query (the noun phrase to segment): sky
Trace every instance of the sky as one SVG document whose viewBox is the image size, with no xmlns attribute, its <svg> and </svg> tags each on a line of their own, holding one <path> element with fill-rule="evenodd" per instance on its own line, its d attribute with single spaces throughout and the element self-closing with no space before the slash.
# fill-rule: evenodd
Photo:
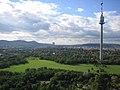
<svg viewBox="0 0 120 90">
<path fill-rule="evenodd" d="M 0 40 L 10 40 L 8 41 L 17 40 L 36 41 L 42 43 L 50 43 L 54 42 L 57 44 L 66 44 L 64 45 L 72 44 L 76 44 L 95 43 L 99 43 L 100 41 L 100 26 L 99 22 L 100 14 L 100 5 L 101 1 L 103 1 L 105 22 L 104 27 L 104 43 L 109 43 L 120 44 L 120 10 L 119 6 L 120 4 L 120 0 L 0 0 Z"/>
</svg>

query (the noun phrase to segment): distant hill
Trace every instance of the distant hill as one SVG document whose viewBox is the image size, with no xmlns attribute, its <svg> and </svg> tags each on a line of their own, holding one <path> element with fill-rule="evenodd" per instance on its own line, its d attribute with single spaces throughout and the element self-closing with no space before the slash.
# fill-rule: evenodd
<svg viewBox="0 0 120 90">
<path fill-rule="evenodd" d="M 55 45 L 43 43 L 39 43 L 35 41 L 26 41 L 20 40 L 12 41 L 0 40 L 0 48 L 40 48 L 51 47 L 55 46 L 53 47 L 59 47 L 57 48 L 62 47 L 85 47 L 92 48 L 90 47 L 95 48 L 99 48 L 100 47 L 99 44 L 84 44 L 70 45 Z M 120 48 L 120 44 L 104 44 L 104 48 Z"/>
<path fill-rule="evenodd" d="M 89 43 L 87 44 L 82 44 L 70 45 L 56 45 L 59 47 L 71 47 L 69 48 L 76 47 L 81 47 L 94 48 L 99 48 L 100 46 L 101 45 L 97 43 L 95 44 Z M 120 48 L 120 44 L 105 44 L 104 43 L 103 48 Z"/>
<path fill-rule="evenodd" d="M 81 45 L 77 45 L 75 46 L 88 47 L 99 48 L 100 46 L 100 44 L 83 44 Z M 120 48 L 120 44 L 104 44 L 103 47 L 106 48 Z"/>
<path fill-rule="evenodd" d="M 39 42 L 31 41 L 26 41 L 20 40 L 12 41 L 0 40 L 0 48 L 41 48 L 51 46 L 51 44 L 37 43 Z"/>
</svg>

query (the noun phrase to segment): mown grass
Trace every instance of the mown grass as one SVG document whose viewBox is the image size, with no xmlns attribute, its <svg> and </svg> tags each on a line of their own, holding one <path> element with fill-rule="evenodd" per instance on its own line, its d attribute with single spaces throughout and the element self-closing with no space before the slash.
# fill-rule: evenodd
<svg viewBox="0 0 120 90">
<path fill-rule="evenodd" d="M 92 64 L 86 64 L 72 65 L 66 65 L 57 63 L 53 61 L 43 60 L 28 60 L 29 63 L 21 65 L 16 65 L 9 67 L 11 68 L 0 69 L 1 70 L 5 70 L 15 72 L 23 72 L 26 70 L 24 69 L 31 68 L 35 68 L 46 67 L 50 68 L 59 69 L 71 70 L 84 72 L 88 71 L 88 69 L 94 68 L 94 70 L 95 70 L 99 69 Z M 106 69 L 107 72 L 113 74 L 120 74 L 120 66 L 118 65 L 108 65 Z"/>
</svg>

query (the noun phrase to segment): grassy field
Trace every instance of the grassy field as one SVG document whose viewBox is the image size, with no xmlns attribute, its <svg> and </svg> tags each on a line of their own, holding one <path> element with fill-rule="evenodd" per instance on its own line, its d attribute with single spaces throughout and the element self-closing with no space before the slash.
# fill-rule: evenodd
<svg viewBox="0 0 120 90">
<path fill-rule="evenodd" d="M 69 70 L 80 71 L 84 72 L 88 71 L 88 69 L 94 68 L 95 71 L 97 68 L 91 64 L 86 64 L 72 65 L 66 65 L 57 63 L 52 61 L 44 60 L 28 60 L 29 63 L 28 64 L 18 65 L 11 66 L 10 68 L 0 69 L 1 70 L 6 70 L 14 72 L 23 72 L 26 70 L 24 69 L 31 68 L 36 68 L 45 67 L 57 69 L 62 69 Z M 120 66 L 118 65 L 109 65 L 106 69 L 107 72 L 108 70 L 108 73 L 120 74 Z"/>
</svg>

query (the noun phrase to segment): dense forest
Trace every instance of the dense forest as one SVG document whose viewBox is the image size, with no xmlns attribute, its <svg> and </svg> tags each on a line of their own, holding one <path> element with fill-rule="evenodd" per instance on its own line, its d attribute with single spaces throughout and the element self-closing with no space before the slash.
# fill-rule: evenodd
<svg viewBox="0 0 120 90">
<path fill-rule="evenodd" d="M 7 54 L 9 55 L 4 55 L 0 57 L 0 68 L 6 68 L 11 66 L 12 65 L 24 64 L 28 62 L 26 59 L 23 55 L 17 55 Z"/>
<path fill-rule="evenodd" d="M 25 73 L 15 73 L 7 71 L 0 71 L 0 90 L 119 90 L 120 88 L 120 75 L 112 75 L 103 73 L 99 73 L 93 74 L 89 72 L 84 73 L 80 72 L 73 71 L 69 71 L 57 69 L 49 69 L 45 67 L 37 69 L 26 69 Z"/>
<path fill-rule="evenodd" d="M 32 57 L 34 59 L 40 59 L 38 60 L 42 59 L 56 61 L 54 62 L 65 64 L 75 64 L 73 65 L 80 64 L 86 64 L 91 63 L 89 64 L 94 64 L 98 63 L 99 59 L 99 50 L 97 49 L 91 48 L 93 49 L 76 48 L 57 48 L 51 47 L 53 48 L 40 48 L 36 49 L 32 48 L 16 48 L 0 49 L 0 68 L 4 68 L 9 67 L 12 65 L 24 64 L 27 63 L 27 59 L 28 57 Z M 103 54 L 104 59 L 102 63 L 105 64 L 111 64 L 120 65 L 120 49 L 105 49 L 104 52 L 104 56 Z"/>
<path fill-rule="evenodd" d="M 93 63 L 98 63 L 99 59 L 99 50 L 97 49 L 91 49 L 75 48 L 46 48 L 42 49 L 38 50 L 40 49 L 38 49 L 33 52 L 31 56 L 35 57 L 39 57 L 39 59 L 53 60 L 53 61 L 64 64 L 81 64 L 86 63 L 84 64 L 90 63 L 95 64 Z M 120 50 L 116 49 L 112 50 L 113 49 L 106 49 L 108 50 L 104 50 L 103 57 L 104 57 L 104 61 L 101 63 L 106 64 L 116 64 L 120 65 Z"/>
</svg>

